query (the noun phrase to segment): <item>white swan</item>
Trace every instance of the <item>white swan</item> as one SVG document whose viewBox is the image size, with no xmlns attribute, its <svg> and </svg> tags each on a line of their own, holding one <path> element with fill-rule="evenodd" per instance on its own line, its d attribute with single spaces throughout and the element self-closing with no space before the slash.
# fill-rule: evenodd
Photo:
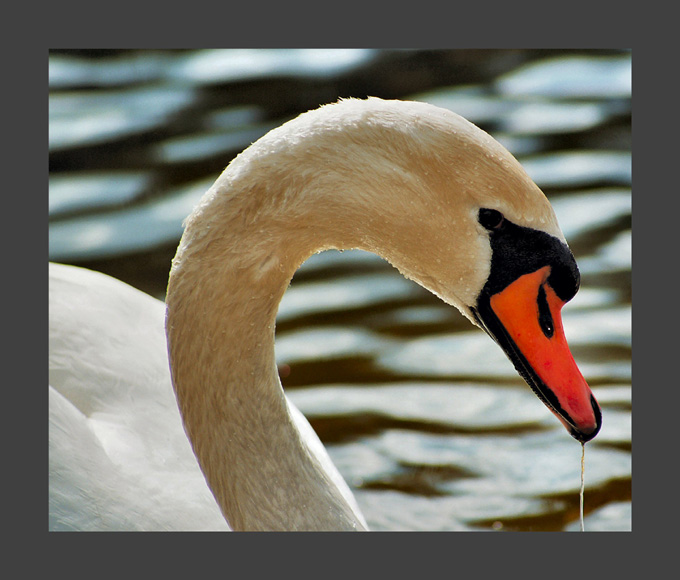
<svg viewBox="0 0 680 580">
<path fill-rule="evenodd" d="M 296 269 L 313 253 L 330 248 L 359 248 L 383 255 L 405 275 L 426 287 L 484 329 L 501 346 L 530 386 L 578 440 L 588 441 L 600 430 L 601 412 L 566 345 L 559 310 L 578 291 L 579 273 L 548 200 L 501 144 L 457 115 L 423 103 L 350 99 L 308 112 L 267 134 L 232 161 L 189 218 L 171 271 L 167 296 L 167 337 L 173 384 L 186 431 L 211 492 L 230 526 L 238 530 L 351 530 L 367 528 L 356 504 L 308 425 L 288 403 L 280 385 L 274 357 L 274 327 L 278 304 Z M 168 376 L 160 303 L 104 276 L 56 265 L 50 273 L 50 526 L 55 529 L 226 529 L 179 425 Z"/>
</svg>

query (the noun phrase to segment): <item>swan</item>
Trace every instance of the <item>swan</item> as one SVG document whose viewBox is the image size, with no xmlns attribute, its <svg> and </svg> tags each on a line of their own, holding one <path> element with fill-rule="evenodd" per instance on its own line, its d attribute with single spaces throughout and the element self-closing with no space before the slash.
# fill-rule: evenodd
<svg viewBox="0 0 680 580">
<path fill-rule="evenodd" d="M 579 271 L 549 202 L 513 156 L 492 137 L 453 112 L 424 103 L 370 99 L 344 99 L 305 113 L 266 134 L 231 161 L 188 218 L 169 276 L 165 305 L 103 275 L 68 266 L 50 265 L 50 528 L 59 529 L 365 530 L 368 525 L 309 424 L 284 396 L 273 355 L 277 307 L 296 270 L 310 256 L 323 250 L 356 248 L 380 254 L 398 270 L 462 312 L 500 346 L 528 384 L 577 441 L 584 443 L 595 437 L 601 426 L 601 410 L 569 351 L 561 320 L 561 308 L 579 289 Z"/>
</svg>

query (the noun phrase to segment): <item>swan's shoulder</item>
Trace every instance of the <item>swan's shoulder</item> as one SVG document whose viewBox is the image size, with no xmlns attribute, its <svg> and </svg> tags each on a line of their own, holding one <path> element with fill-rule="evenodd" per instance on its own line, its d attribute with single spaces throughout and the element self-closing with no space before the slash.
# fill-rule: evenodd
<svg viewBox="0 0 680 580">
<path fill-rule="evenodd" d="M 205 482 L 183 430 L 171 386 L 165 344 L 163 303 L 112 278 L 83 269 L 50 264 L 49 345 L 50 529 L 226 529 L 226 524 Z"/>
<path fill-rule="evenodd" d="M 227 530 L 228 526 L 206 484 L 182 426 L 170 378 L 164 327 L 165 307 L 163 303 L 111 277 L 85 269 L 50 263 L 49 270 L 49 452 L 50 487 L 49 496 L 50 530 Z M 356 511 L 360 513 L 355 500 L 312 427 L 296 407 L 289 402 L 290 412 L 309 450 Z"/>
</svg>

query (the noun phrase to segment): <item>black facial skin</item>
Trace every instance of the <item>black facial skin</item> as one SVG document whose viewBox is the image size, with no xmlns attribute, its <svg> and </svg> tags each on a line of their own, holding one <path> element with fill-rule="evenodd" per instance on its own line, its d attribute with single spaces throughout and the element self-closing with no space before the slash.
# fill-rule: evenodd
<svg viewBox="0 0 680 580">
<path fill-rule="evenodd" d="M 500 212 L 490 209 L 480 209 L 478 221 L 489 231 L 492 254 L 491 272 L 488 280 L 480 295 L 490 296 L 499 292 L 522 275 L 533 272 L 546 265 L 552 266 L 548 282 L 559 298 L 566 302 L 576 294 L 580 284 L 580 274 L 574 258 L 568 247 L 560 240 L 544 232 L 517 225 L 504 218 Z"/>
<path fill-rule="evenodd" d="M 581 434 L 561 407 L 557 398 L 538 376 L 514 342 L 490 306 L 490 299 L 524 274 L 532 273 L 545 266 L 550 266 L 551 270 L 547 282 L 561 300 L 566 302 L 572 298 L 579 288 L 580 276 L 574 257 L 568 247 L 560 240 L 544 232 L 517 225 L 509 221 L 498 210 L 481 208 L 478 215 L 479 223 L 488 230 L 492 253 L 490 276 L 478 297 L 476 306 L 471 309 L 474 317 L 483 329 L 500 345 L 519 373 L 541 400 L 558 414 L 571 426 L 570 433 L 577 441 L 585 442 L 593 438 L 601 427 L 601 414 L 598 405 L 591 396 L 591 403 L 597 420 L 597 428 L 591 433 Z M 548 307 L 545 291 L 542 285 L 537 296 L 540 326 L 547 339 L 554 335 L 554 323 Z"/>
</svg>

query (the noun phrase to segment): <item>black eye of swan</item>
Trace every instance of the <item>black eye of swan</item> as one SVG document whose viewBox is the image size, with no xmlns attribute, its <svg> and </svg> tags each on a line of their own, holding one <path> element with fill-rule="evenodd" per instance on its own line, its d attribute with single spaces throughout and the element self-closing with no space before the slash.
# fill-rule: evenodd
<svg viewBox="0 0 680 580">
<path fill-rule="evenodd" d="M 501 227 L 504 221 L 504 217 L 502 213 L 497 210 L 493 209 L 483 208 L 479 210 L 478 219 L 479 223 L 485 228 L 489 230 L 498 229 Z"/>
</svg>

